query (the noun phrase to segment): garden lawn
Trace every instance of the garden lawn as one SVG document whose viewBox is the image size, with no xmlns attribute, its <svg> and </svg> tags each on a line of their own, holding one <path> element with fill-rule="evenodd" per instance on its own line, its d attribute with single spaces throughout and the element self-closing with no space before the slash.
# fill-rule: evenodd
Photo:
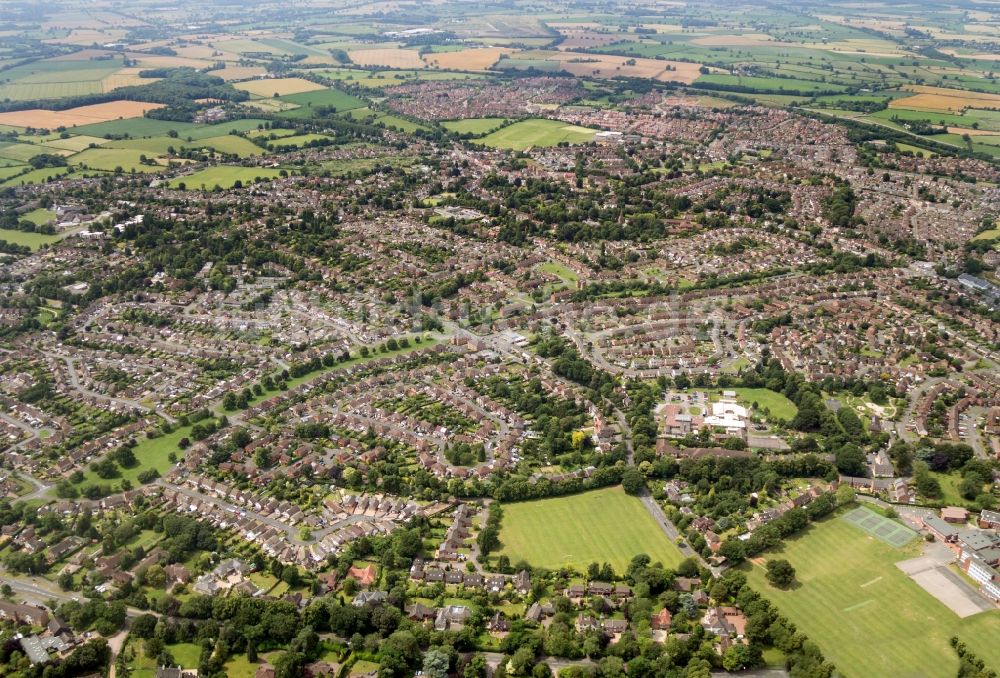
<svg viewBox="0 0 1000 678">
<path fill-rule="evenodd" d="M 768 599 L 819 647 L 845 678 L 949 678 L 957 673 L 958 660 L 949 643 L 950 636 L 959 636 L 988 666 L 1000 668 L 1000 610 L 982 613 L 962 619 L 908 578 L 894 563 L 920 555 L 920 540 L 900 550 L 880 541 L 840 518 L 831 518 L 813 526 L 798 537 L 788 540 L 778 551 L 763 556 L 764 560 L 774 557 L 788 559 L 796 570 L 797 585 L 786 591 L 768 585 L 762 565 L 745 565 L 750 583 Z"/>
<path fill-rule="evenodd" d="M 502 128 L 480 139 L 480 143 L 493 148 L 524 150 L 531 147 L 551 147 L 563 142 L 574 144 L 590 142 L 597 130 L 567 124 L 560 121 L 545 119 L 528 119 Z"/>
<path fill-rule="evenodd" d="M 620 485 L 571 496 L 505 504 L 501 533 L 502 548 L 497 555 L 507 555 L 513 564 L 522 559 L 534 566 L 556 568 L 569 565 L 583 572 L 591 562 L 610 563 L 617 573 L 624 573 L 631 559 L 637 554 L 646 553 L 654 562 L 661 561 L 666 567 L 673 567 L 683 560 L 681 552 L 667 537 L 639 499 L 626 495 Z"/>
<path fill-rule="evenodd" d="M 225 674 L 230 678 L 255 678 L 257 670 L 262 665 L 259 663 L 253 663 L 249 662 L 245 653 L 236 653 L 230 657 L 224 665 Z"/>
</svg>

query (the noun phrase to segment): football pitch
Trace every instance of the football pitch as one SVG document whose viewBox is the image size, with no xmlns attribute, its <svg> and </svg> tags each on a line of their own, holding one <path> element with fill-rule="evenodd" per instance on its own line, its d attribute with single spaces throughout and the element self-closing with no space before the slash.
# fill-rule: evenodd
<svg viewBox="0 0 1000 678">
<path fill-rule="evenodd" d="M 660 561 L 667 567 L 676 566 L 684 557 L 650 515 L 639 499 L 627 495 L 619 486 L 569 496 L 502 505 L 504 512 L 501 534 L 502 549 L 498 554 L 507 555 L 513 564 L 521 559 L 536 567 L 555 568 L 570 566 L 583 572 L 591 562 L 610 563 L 617 573 L 624 573 L 630 560 L 637 554 L 645 553 L 655 562 Z"/>
<path fill-rule="evenodd" d="M 831 518 L 815 525 L 796 538 L 789 540 L 777 551 L 755 560 L 747 575 L 752 585 L 773 603 L 824 652 L 846 678 L 945 678 L 957 674 L 958 658 L 949 643 L 950 636 L 957 636 L 991 667 L 1000 667 L 1000 609 L 961 618 L 922 588 L 895 565 L 899 562 L 921 555 L 921 543 L 912 539 L 913 531 L 866 510 L 860 514 L 855 510 L 841 518 Z M 763 564 L 770 558 L 785 558 L 795 567 L 797 584 L 789 590 L 779 590 L 767 584 Z M 898 527 L 890 535 L 881 520 Z M 856 522 L 868 521 L 863 528 Z"/>
</svg>

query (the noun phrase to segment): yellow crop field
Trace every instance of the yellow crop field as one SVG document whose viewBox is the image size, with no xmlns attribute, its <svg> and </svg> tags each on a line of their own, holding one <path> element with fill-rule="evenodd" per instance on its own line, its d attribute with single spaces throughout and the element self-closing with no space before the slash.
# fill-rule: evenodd
<svg viewBox="0 0 1000 678">
<path fill-rule="evenodd" d="M 220 77 L 228 82 L 232 82 L 260 77 L 266 74 L 266 70 L 262 67 L 250 66 L 237 66 L 227 65 L 224 69 L 210 71 L 209 74 L 218 77 Z"/>
<path fill-rule="evenodd" d="M 129 59 L 135 60 L 142 69 L 167 68 L 188 68 L 201 69 L 214 65 L 214 61 L 207 59 L 195 59 L 177 56 L 153 55 L 129 52 L 128 55 Z"/>
<path fill-rule="evenodd" d="M 746 33 L 748 34 L 726 35 L 709 35 L 692 39 L 690 43 L 705 46 L 744 46 L 767 45 L 771 46 L 776 45 L 786 45 L 792 44 L 776 40 L 772 36 L 762 33 Z"/>
<path fill-rule="evenodd" d="M 572 52 L 547 53 L 547 59 L 561 62 L 561 68 L 575 75 L 603 78 L 628 77 L 643 78 L 652 78 L 663 81 L 672 81 L 690 84 L 700 76 L 700 64 L 642 58 Z"/>
<path fill-rule="evenodd" d="M 926 86 L 907 86 L 905 90 L 914 92 L 913 96 L 893 100 L 889 104 L 889 108 L 950 112 L 959 112 L 969 108 L 994 108 L 1000 106 L 1000 95 Z"/>
<path fill-rule="evenodd" d="M 623 40 L 622 35 L 616 32 L 601 31 L 597 31 L 589 29 L 564 29 L 560 28 L 559 32 L 563 36 L 563 40 L 558 44 L 559 49 L 570 50 L 592 48 L 608 45 Z"/>
<path fill-rule="evenodd" d="M 163 104 L 119 100 L 105 103 L 78 107 L 61 111 L 37 109 L 0 113 L 0 124 L 18 127 L 28 127 L 52 129 L 62 126 L 70 127 L 127 118 L 139 117 L 149 110 L 161 108 Z"/>
<path fill-rule="evenodd" d="M 472 48 L 451 52 L 432 53 L 424 55 L 424 61 L 431 67 L 451 70 L 484 71 L 492 67 L 499 59 L 502 54 L 510 53 L 514 50 L 504 48 Z"/>
<path fill-rule="evenodd" d="M 160 78 L 143 78 L 138 74 L 145 69 L 137 67 L 127 67 L 107 76 L 101 80 L 102 91 L 109 92 L 121 87 L 150 84 Z"/>
<path fill-rule="evenodd" d="M 427 67 L 426 63 L 422 60 L 420 54 L 415 50 L 392 48 L 377 48 L 371 49 L 352 50 L 347 53 L 353 63 L 365 66 L 380 66 L 390 68 L 413 69 L 422 69 Z"/>
<path fill-rule="evenodd" d="M 270 97 L 276 94 L 282 96 L 325 89 L 322 85 L 300 78 L 276 78 L 274 79 L 261 79 L 235 83 L 234 87 L 262 97 Z"/>
</svg>

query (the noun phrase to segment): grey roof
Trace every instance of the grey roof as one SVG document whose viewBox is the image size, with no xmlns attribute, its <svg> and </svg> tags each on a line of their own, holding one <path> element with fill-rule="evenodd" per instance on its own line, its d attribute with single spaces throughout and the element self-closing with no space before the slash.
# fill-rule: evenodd
<svg viewBox="0 0 1000 678">
<path fill-rule="evenodd" d="M 44 648 L 40 639 L 36 636 L 30 636 L 19 639 L 20 644 L 25 653 L 32 664 L 37 664 L 46 662 L 50 660 L 48 653 Z"/>
</svg>

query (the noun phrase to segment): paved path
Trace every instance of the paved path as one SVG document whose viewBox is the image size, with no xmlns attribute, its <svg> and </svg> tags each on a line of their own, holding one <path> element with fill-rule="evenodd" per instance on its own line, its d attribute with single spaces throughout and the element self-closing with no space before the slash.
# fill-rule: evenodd
<svg viewBox="0 0 1000 678">
<path fill-rule="evenodd" d="M 639 497 L 647 511 L 664 532 L 671 542 L 676 544 L 678 539 L 683 537 L 676 526 L 670 521 L 657 501 L 646 489 Z M 622 430 L 627 453 L 627 462 L 629 466 L 635 466 L 634 449 L 631 429 L 624 414 L 616 408 L 614 414 Z M 694 558 L 704 567 L 718 575 L 718 568 L 712 568 L 702 556 L 691 548 L 684 538 L 682 544 L 677 547 L 685 557 Z"/>
</svg>

